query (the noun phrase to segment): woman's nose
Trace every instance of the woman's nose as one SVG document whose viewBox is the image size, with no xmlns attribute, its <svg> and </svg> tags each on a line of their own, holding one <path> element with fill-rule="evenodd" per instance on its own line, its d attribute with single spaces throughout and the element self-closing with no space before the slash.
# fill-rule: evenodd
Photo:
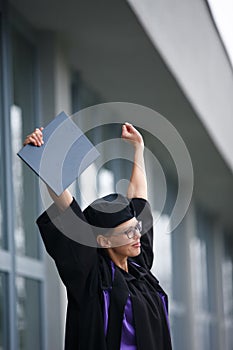
<svg viewBox="0 0 233 350">
<path fill-rule="evenodd" d="M 135 230 L 135 233 L 134 238 L 137 239 L 141 237 L 141 234 L 139 230 Z"/>
</svg>

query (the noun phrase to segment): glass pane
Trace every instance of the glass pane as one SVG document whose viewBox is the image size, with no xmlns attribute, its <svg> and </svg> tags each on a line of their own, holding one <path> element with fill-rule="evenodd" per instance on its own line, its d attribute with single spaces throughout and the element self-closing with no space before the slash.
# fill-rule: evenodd
<svg viewBox="0 0 233 350">
<path fill-rule="evenodd" d="M 228 322 L 225 326 L 225 335 L 226 349 L 224 350 L 232 350 L 233 342 L 233 322 L 229 322 L 229 325 Z"/>
<path fill-rule="evenodd" d="M 224 256 L 222 266 L 222 277 L 223 295 L 224 317 L 225 318 L 224 327 L 226 350 L 231 350 L 233 345 L 233 248 L 232 250 L 233 244 L 233 238 L 232 233 L 224 235 Z"/>
<path fill-rule="evenodd" d="M 195 348 L 199 350 L 219 350 L 219 345 L 218 332 L 217 323 L 208 319 L 200 319 L 196 321 L 195 332 L 196 346 Z"/>
<path fill-rule="evenodd" d="M 217 320 L 211 323 L 210 324 L 209 329 L 210 327 L 210 349 L 213 350 L 219 350 L 219 334 L 217 324 Z"/>
<path fill-rule="evenodd" d="M 186 242 L 187 238 L 184 236 L 187 234 L 186 229 L 186 224 L 184 220 L 175 228 L 175 230 L 170 234 L 172 243 L 172 265 L 173 269 L 171 279 L 172 277 L 172 291 L 173 299 L 181 305 L 185 306 L 188 302 L 188 283 L 187 281 L 189 277 L 189 272 L 187 268 L 187 253 Z"/>
<path fill-rule="evenodd" d="M 182 315 L 174 315 L 170 316 L 170 317 L 172 333 L 172 339 L 173 349 L 176 350 L 185 350 L 189 349 L 190 345 L 190 340 L 188 336 L 189 332 L 188 328 L 188 324 L 186 318 Z"/>
<path fill-rule="evenodd" d="M 196 237 L 192 240 L 192 266 L 194 267 L 195 277 L 195 290 L 194 288 L 195 303 L 198 305 L 199 309 L 202 308 L 206 309 L 206 307 L 208 304 L 208 296 L 207 273 L 207 264 L 206 247 L 205 242 L 200 239 Z"/>
<path fill-rule="evenodd" d="M 18 349 L 21 350 L 42 350 L 41 337 L 41 316 L 40 293 L 40 282 L 34 280 L 21 277 L 16 277 L 17 301 L 17 320 L 18 340 L 19 344 Z"/>
<path fill-rule="evenodd" d="M 152 268 L 153 272 L 160 282 L 162 287 L 171 298 L 172 291 L 172 247 L 171 234 L 166 234 L 166 231 L 169 226 L 170 222 L 169 216 L 164 214 L 160 216 L 159 220 L 156 223 L 154 229 L 154 243 L 153 241 L 154 247 L 153 246 L 154 254 L 154 260 Z M 157 212 L 153 212 L 153 217 L 156 218 L 161 214 Z"/>
<path fill-rule="evenodd" d="M 209 350 L 213 349 L 210 346 L 210 331 L 208 323 L 204 321 L 198 320 L 197 324 L 196 322 L 196 327 L 195 332 L 196 330 L 195 338 L 197 342 L 196 347 L 199 350 Z"/>
<path fill-rule="evenodd" d="M 7 309 L 8 301 L 7 282 L 7 278 L 5 273 L 0 272 L 0 350 L 5 350 L 9 349 L 8 325 L 8 319 L 7 315 L 8 315 Z"/>
<path fill-rule="evenodd" d="M 224 260 L 222 264 L 223 291 L 224 313 L 225 317 L 229 317 L 233 319 L 233 253 L 232 249 L 233 245 L 233 239 L 230 238 L 230 236 L 225 236 L 225 242 L 224 240 L 225 249 Z"/>
<path fill-rule="evenodd" d="M 213 226 L 211 218 L 201 211 L 197 211 L 196 221 L 197 233 L 195 238 L 191 241 L 192 255 L 192 264 L 194 272 L 195 278 L 194 290 L 195 300 L 197 305 L 200 310 L 204 310 L 208 312 L 215 312 L 216 310 L 215 278 L 214 261 L 214 250 L 213 241 L 214 243 L 213 234 Z"/>
<path fill-rule="evenodd" d="M 16 157 L 17 150 L 21 149 L 22 141 L 22 118 L 21 109 L 16 106 L 12 106 L 11 111 L 11 123 L 12 145 L 12 153 L 13 165 L 12 163 L 13 180 L 15 199 L 14 203 L 15 205 L 15 237 L 16 249 L 18 253 L 25 254 L 25 243 L 24 226 L 22 212 L 24 196 L 22 184 L 22 180 L 23 174 L 22 169 L 23 163 L 18 159 Z"/>
<path fill-rule="evenodd" d="M 2 207 L 2 199 L 3 195 L 2 186 L 2 180 L 4 177 L 0 175 L 0 247 L 5 248 L 5 244 L 4 239 L 5 237 L 3 235 L 3 216 L 2 212 L 3 208 Z M 0 161 L 2 165 L 2 160 L 0 155 Z M 2 174 L 2 168 L 0 171 Z"/>
<path fill-rule="evenodd" d="M 233 264 L 232 260 L 229 258 L 223 262 L 222 268 L 223 284 L 223 294 L 224 308 L 224 312 L 225 316 L 229 316 L 233 317 L 233 278 L 232 280 L 233 274 Z"/>
<path fill-rule="evenodd" d="M 104 168 L 103 168 L 99 171 L 98 176 L 98 196 L 101 197 L 102 197 L 109 194 L 114 192 L 114 175 L 112 171 Z"/>
<path fill-rule="evenodd" d="M 3 209 L 2 205 L 3 201 L 3 179 L 5 178 L 3 172 L 3 166 L 0 167 L 0 247 L 5 248 L 5 241 L 4 243 L 3 229 L 2 224 L 3 226 L 3 219 L 2 221 L 3 215 L 2 211 Z M 3 162 L 3 147 L 2 149 L 3 131 L 2 124 L 3 114 L 2 105 L 3 107 L 2 100 L 3 96 L 2 93 L 3 89 L 2 82 L 2 71 L 0 68 L 0 162 L 2 166 Z M 2 67 L 2 54 L 1 50 L 2 46 L 1 29 L 1 12 L 0 14 L 0 67 Z"/>
<path fill-rule="evenodd" d="M 15 220 L 15 232 L 16 252 L 20 255 L 25 255 L 36 258 L 39 258 L 38 237 L 35 222 L 36 214 L 37 192 L 37 180 L 35 174 L 20 160 L 16 154 L 22 146 L 24 137 L 32 131 L 35 127 L 35 79 L 35 49 L 31 43 L 18 33 L 12 30 L 13 70 L 13 104 L 11 110 L 11 131 L 12 153 L 13 182 L 14 188 Z"/>
</svg>

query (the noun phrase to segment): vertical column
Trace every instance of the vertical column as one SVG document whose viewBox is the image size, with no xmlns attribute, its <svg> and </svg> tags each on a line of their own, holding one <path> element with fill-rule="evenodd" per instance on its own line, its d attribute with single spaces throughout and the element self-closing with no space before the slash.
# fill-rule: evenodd
<svg viewBox="0 0 233 350">
<path fill-rule="evenodd" d="M 39 65 L 40 73 L 39 82 L 41 126 L 45 125 L 56 115 L 58 111 L 63 110 L 68 113 L 69 111 L 66 110 L 67 106 L 65 102 L 63 108 L 62 93 L 62 83 L 65 86 L 63 79 L 60 75 L 59 69 L 57 41 L 54 33 L 45 31 L 38 34 L 38 43 Z M 46 344 L 46 349 L 53 350 L 62 350 L 64 342 L 64 326 L 65 318 L 66 298 L 64 288 L 59 278 L 53 261 L 46 253 L 44 258 L 46 275 L 45 278 L 45 284 L 43 292 L 42 301 L 46 306 L 44 320 L 44 325 Z M 47 208 L 41 208 L 42 211 Z M 67 94 L 66 90 L 63 95 Z"/>
<path fill-rule="evenodd" d="M 65 46 L 63 46 L 61 41 L 57 37 L 56 43 L 55 50 L 56 48 L 55 55 L 55 113 L 56 115 L 62 111 L 64 111 L 69 115 L 71 115 L 71 109 L 72 111 L 71 102 L 71 74 L 68 62 L 66 55 L 66 51 Z M 60 284 L 60 295 L 61 317 L 61 328 L 64 337 L 65 327 L 65 319 L 67 302 L 66 291 L 63 284 Z M 72 193 L 75 194 L 75 184 L 72 184 L 69 188 Z"/>
<path fill-rule="evenodd" d="M 223 283 L 222 274 L 222 265 L 224 253 L 223 250 L 223 235 L 222 228 L 218 222 L 215 227 L 213 235 L 214 239 L 214 254 L 215 258 L 214 262 L 215 266 L 214 265 L 215 277 L 215 281 L 216 299 L 217 297 L 216 304 L 217 321 L 218 339 L 218 344 L 217 348 L 220 349 L 226 349 L 225 339 L 224 334 L 224 311 L 223 298 L 223 294 L 222 281 Z"/>
<path fill-rule="evenodd" d="M 189 327 L 189 350 L 197 350 L 197 345 L 195 341 L 195 334 L 194 329 L 195 321 L 194 312 L 195 314 L 194 295 L 193 296 L 194 288 L 194 273 L 192 263 L 192 253 L 191 249 L 192 249 L 191 243 L 196 231 L 195 216 L 195 209 L 194 202 L 191 202 L 190 206 L 185 218 L 185 235 L 184 248 L 185 252 L 186 274 L 186 298 L 187 312 L 187 316 Z"/>
<path fill-rule="evenodd" d="M 10 350 L 15 350 L 17 347 L 16 302 L 15 277 L 15 255 L 14 232 L 14 223 L 12 218 L 14 218 L 14 213 L 12 213 L 13 203 L 13 187 L 12 180 L 11 157 L 11 150 L 9 146 L 10 130 L 10 108 L 12 99 L 11 90 L 11 66 L 10 43 L 8 15 L 8 4 L 7 0 L 1 0 L 1 34 L 2 68 L 1 66 L 2 74 L 2 84 L 3 88 L 2 105 L 3 118 L 2 123 L 3 127 L 2 130 L 4 154 L 5 154 L 3 166 L 5 170 L 5 177 L 6 181 L 5 186 L 5 227 L 7 234 L 7 244 L 11 259 L 10 261 L 8 285 L 9 293 L 9 323 L 10 327 L 9 332 L 10 346 Z"/>
<path fill-rule="evenodd" d="M 71 73 L 67 57 L 66 56 L 66 51 L 65 46 L 63 46 L 61 41 L 58 38 L 56 41 L 55 48 L 56 52 L 55 57 L 55 86 L 54 84 L 55 92 L 55 113 L 57 114 L 64 110 L 69 116 L 71 113 Z"/>
</svg>

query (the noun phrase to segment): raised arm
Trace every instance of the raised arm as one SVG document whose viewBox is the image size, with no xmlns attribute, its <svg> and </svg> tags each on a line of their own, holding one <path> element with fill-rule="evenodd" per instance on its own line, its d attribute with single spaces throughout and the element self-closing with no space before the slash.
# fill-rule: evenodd
<svg viewBox="0 0 233 350">
<path fill-rule="evenodd" d="M 56 195 L 48 185 L 47 187 L 48 191 L 52 199 L 60 211 L 64 211 L 69 207 L 72 202 L 73 198 L 71 194 L 67 189 L 59 196 Z M 39 128 L 36 128 L 32 133 L 27 136 L 23 144 L 25 145 L 27 144 L 31 144 L 38 147 L 42 146 L 44 144 L 43 137 L 43 127 Z"/>
<path fill-rule="evenodd" d="M 134 149 L 134 162 L 131 175 L 130 182 L 127 193 L 127 198 L 142 198 L 147 200 L 147 181 L 145 168 L 144 157 L 144 143 L 142 135 L 139 132 L 133 125 L 129 123 L 125 123 L 122 127 L 122 138 L 129 142 L 133 145 Z"/>
</svg>

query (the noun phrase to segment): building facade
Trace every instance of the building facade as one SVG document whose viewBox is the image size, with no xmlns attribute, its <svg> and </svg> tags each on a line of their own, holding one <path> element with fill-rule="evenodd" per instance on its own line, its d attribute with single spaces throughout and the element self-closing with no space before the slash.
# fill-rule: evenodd
<svg viewBox="0 0 233 350">
<path fill-rule="evenodd" d="M 38 179 L 18 158 L 16 154 L 21 147 L 24 137 L 36 127 L 47 123 L 62 110 L 73 115 L 84 108 L 104 103 L 117 102 L 141 106 L 158 112 L 173 125 L 182 138 L 191 157 L 194 176 L 194 185 L 191 203 L 182 221 L 169 235 L 165 233 L 167 227 L 172 226 L 171 213 L 176 201 L 179 185 L 185 192 L 190 179 L 183 177 L 178 184 L 176 166 L 166 147 L 155 136 L 153 119 L 149 127 L 142 129 L 149 119 L 146 114 L 137 122 L 143 133 L 148 152 L 146 156 L 149 185 L 149 197 L 155 220 L 155 259 L 153 271 L 169 296 L 171 331 L 175 350 L 231 350 L 233 346 L 233 199 L 232 112 L 233 72 L 205 0 L 191 2 L 181 1 L 110 1 L 102 0 L 94 2 L 81 0 L 74 2 L 57 1 L 1 0 L 0 5 L 0 175 L 0 350 L 57 350 L 63 348 L 66 304 L 66 295 L 53 262 L 45 251 L 34 221 L 44 209 Z M 91 121 L 84 118 L 81 122 L 89 137 L 102 151 L 102 168 L 92 165 L 78 183 L 73 185 L 71 189 L 83 207 L 98 195 L 117 189 L 124 191 L 125 181 L 130 175 L 130 155 L 120 160 L 119 154 L 126 154 L 128 150 L 121 145 L 115 159 L 111 155 L 113 150 L 100 143 L 116 138 L 115 131 L 119 129 L 119 118 L 116 126 L 113 112 L 109 123 L 101 124 L 101 116 L 94 116 Z M 151 153 L 158 161 L 158 167 L 151 162 Z M 166 198 L 161 190 L 166 182 L 167 187 Z"/>
</svg>

